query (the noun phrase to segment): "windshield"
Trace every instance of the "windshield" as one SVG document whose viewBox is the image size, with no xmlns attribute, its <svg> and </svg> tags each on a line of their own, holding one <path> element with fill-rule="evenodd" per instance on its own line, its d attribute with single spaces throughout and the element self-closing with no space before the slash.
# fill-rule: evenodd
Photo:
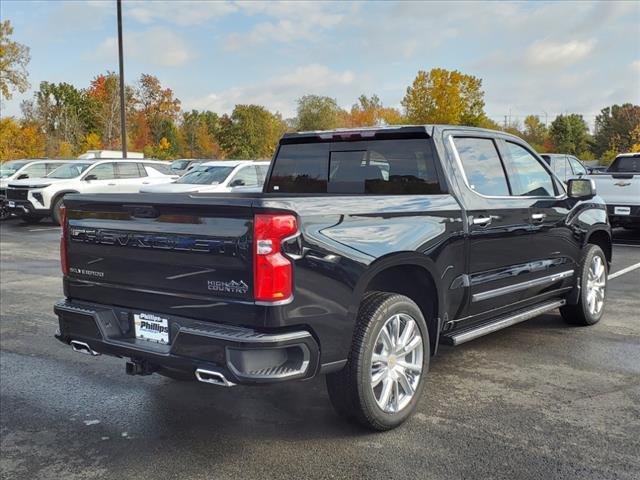
<svg viewBox="0 0 640 480">
<path fill-rule="evenodd" d="M 14 174 L 18 170 L 25 165 L 29 163 L 29 161 L 11 161 L 0 164 L 0 178 L 5 178 L 10 176 Z"/>
<path fill-rule="evenodd" d="M 46 178 L 68 179 L 77 177 L 83 173 L 86 169 L 92 165 L 92 163 L 70 163 L 59 167 L 49 174 Z"/>
<path fill-rule="evenodd" d="M 179 184 L 215 184 L 223 182 L 233 170 L 235 167 L 217 166 L 199 166 L 194 168 L 175 182 Z"/>
<path fill-rule="evenodd" d="M 169 167 L 173 170 L 182 170 L 186 169 L 190 162 L 189 160 L 176 160 L 178 161 L 173 161 Z"/>
<path fill-rule="evenodd" d="M 619 172 L 640 173 L 640 154 L 639 156 L 627 157 L 617 157 L 607 171 L 611 172 Z"/>
</svg>

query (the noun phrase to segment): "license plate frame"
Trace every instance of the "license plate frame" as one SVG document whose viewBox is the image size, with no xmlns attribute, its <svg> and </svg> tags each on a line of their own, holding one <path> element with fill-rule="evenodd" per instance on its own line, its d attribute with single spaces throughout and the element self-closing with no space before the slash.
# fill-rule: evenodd
<svg viewBox="0 0 640 480">
<path fill-rule="evenodd" d="M 146 312 L 134 312 L 133 316 L 134 324 L 134 332 L 136 339 L 164 345 L 170 345 L 170 327 L 168 318 L 157 314 Z"/>
<path fill-rule="evenodd" d="M 630 207 L 620 206 L 615 206 L 614 209 L 614 214 L 617 215 L 630 215 L 631 211 L 631 209 Z"/>
</svg>

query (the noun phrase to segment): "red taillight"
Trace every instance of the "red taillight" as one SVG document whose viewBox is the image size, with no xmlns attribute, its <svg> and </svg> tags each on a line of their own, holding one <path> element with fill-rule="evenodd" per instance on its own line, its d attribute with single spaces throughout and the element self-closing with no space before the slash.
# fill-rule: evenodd
<svg viewBox="0 0 640 480">
<path fill-rule="evenodd" d="M 67 240 L 67 230 L 68 230 L 66 214 L 66 208 L 63 204 L 60 207 L 60 222 L 61 228 L 60 249 L 61 267 L 63 275 L 67 276 L 69 272 L 68 263 Z"/>
<path fill-rule="evenodd" d="M 292 294 L 292 265 L 290 260 L 281 253 L 281 243 L 285 238 L 290 237 L 297 232 L 297 222 L 295 216 L 283 214 L 260 214 L 255 216 L 254 225 L 254 300 L 274 302 L 289 299 Z"/>
</svg>

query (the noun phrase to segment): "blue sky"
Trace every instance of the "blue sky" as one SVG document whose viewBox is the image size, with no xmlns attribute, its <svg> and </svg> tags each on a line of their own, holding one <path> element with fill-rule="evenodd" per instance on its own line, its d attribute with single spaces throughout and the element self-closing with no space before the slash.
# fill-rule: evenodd
<svg viewBox="0 0 640 480">
<path fill-rule="evenodd" d="M 297 2 L 179 2 L 123 0 L 123 17 L 125 36 L 125 79 L 131 84 L 142 72 L 156 75 L 166 87 L 172 88 L 185 109 L 209 109 L 222 113 L 231 111 L 236 103 L 259 103 L 288 117 L 295 116 L 296 98 L 309 93 L 333 96 L 343 107 L 349 107 L 361 93 L 378 95 L 386 106 L 397 106 L 418 70 L 441 67 L 482 77 L 488 116 L 500 121 L 509 113 L 515 121 L 531 113 L 552 119 L 557 113 L 582 112 L 590 123 L 602 107 L 615 103 L 640 102 L 640 2 L 528 2 L 508 3 L 486 2 L 381 2 L 365 3 Z M 19 103 L 42 81 L 67 82 L 85 88 L 96 74 L 117 69 L 115 1 L 42 2 L 2 0 L 0 16 L 13 22 L 15 39 L 31 47 L 30 79 L 32 90 L 2 104 L 2 116 L 20 115 Z"/>
</svg>

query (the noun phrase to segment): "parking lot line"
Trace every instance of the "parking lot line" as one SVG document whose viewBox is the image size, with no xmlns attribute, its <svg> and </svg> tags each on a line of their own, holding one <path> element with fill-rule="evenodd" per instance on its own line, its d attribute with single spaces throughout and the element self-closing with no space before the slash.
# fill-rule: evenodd
<svg viewBox="0 0 640 480">
<path fill-rule="evenodd" d="M 610 280 L 616 278 L 632 271 L 640 268 L 640 263 L 638 263 L 622 269 L 614 273 L 609 275 L 608 279 Z"/>
<path fill-rule="evenodd" d="M 59 230 L 60 227 L 48 227 L 46 228 L 41 228 L 31 229 L 27 230 L 30 232 L 45 231 L 55 230 Z"/>
</svg>

